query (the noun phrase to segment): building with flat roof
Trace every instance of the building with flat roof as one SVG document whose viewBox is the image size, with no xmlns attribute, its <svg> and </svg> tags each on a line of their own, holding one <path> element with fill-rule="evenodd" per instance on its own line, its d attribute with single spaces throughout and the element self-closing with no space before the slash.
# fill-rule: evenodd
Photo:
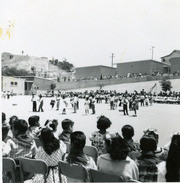
<svg viewBox="0 0 180 183">
<path fill-rule="evenodd" d="M 142 61 L 137 61 L 127 62 L 117 63 L 117 74 L 120 76 L 126 76 L 130 73 L 134 73 L 135 74 L 139 73 L 147 75 L 151 75 L 155 73 L 159 73 L 161 74 L 165 73 L 169 73 L 170 67 L 170 65 L 165 63 L 160 62 L 153 60 L 140 60 Z"/>
<path fill-rule="evenodd" d="M 111 77 L 115 77 L 116 73 L 116 68 L 100 65 L 96 65 L 98 66 L 93 66 L 81 67 L 77 67 L 76 70 L 75 77 L 76 75 L 76 80 L 81 79 L 81 80 L 92 79 L 101 79 Z"/>
<path fill-rule="evenodd" d="M 19 78 L 8 76 L 2 76 L 1 79 L 1 90 L 2 92 L 6 92 L 8 91 L 18 95 L 24 95 L 25 93 L 25 83 L 26 79 Z"/>
</svg>

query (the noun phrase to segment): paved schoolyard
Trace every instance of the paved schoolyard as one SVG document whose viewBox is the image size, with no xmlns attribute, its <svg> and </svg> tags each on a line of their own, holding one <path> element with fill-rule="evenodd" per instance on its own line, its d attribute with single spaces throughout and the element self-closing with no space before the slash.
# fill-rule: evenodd
<svg viewBox="0 0 180 183">
<path fill-rule="evenodd" d="M 123 125 L 128 124 L 132 125 L 135 130 L 135 134 L 134 139 L 139 140 L 143 133 L 143 130 L 149 127 L 157 128 L 160 136 L 159 145 L 163 145 L 169 141 L 170 135 L 174 132 L 180 131 L 180 105 L 160 104 L 153 104 L 153 106 L 145 107 L 140 107 L 137 117 L 132 117 L 133 113 L 132 111 L 129 112 L 130 116 L 124 116 L 123 113 L 117 110 L 111 111 L 108 104 L 96 104 L 96 115 L 90 115 L 86 116 L 84 113 L 83 98 L 80 102 L 80 109 L 75 115 L 70 105 L 68 107 L 67 111 L 67 115 L 60 114 L 60 111 L 56 111 L 55 108 L 52 111 L 50 104 L 50 98 L 44 98 L 44 112 L 32 112 L 32 107 L 31 96 L 14 96 L 8 100 L 9 99 L 2 99 L 1 105 L 2 109 L 1 111 L 6 113 L 7 119 L 7 123 L 10 116 L 16 115 L 20 118 L 27 120 L 32 115 L 40 115 L 40 122 L 42 126 L 47 119 L 58 119 L 59 123 L 58 130 L 56 134 L 58 134 L 62 131 L 60 123 L 64 118 L 69 118 L 75 122 L 74 130 L 81 130 L 86 134 L 87 138 L 87 144 L 90 144 L 88 137 L 90 136 L 91 132 L 95 131 L 96 127 L 97 117 L 103 114 L 108 117 L 113 122 L 109 130 L 113 130 L 118 131 L 121 135 L 121 129 Z"/>
</svg>

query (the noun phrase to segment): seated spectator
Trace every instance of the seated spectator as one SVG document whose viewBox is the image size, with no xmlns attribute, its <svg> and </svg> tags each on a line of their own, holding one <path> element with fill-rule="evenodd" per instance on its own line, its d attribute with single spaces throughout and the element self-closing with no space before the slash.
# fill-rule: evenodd
<svg viewBox="0 0 180 183">
<path fill-rule="evenodd" d="M 32 115 L 34 116 L 29 117 L 28 121 L 29 123 L 29 128 L 28 132 L 30 136 L 34 139 L 39 139 L 39 137 L 41 129 L 39 121 L 40 117 L 36 115 Z"/>
<path fill-rule="evenodd" d="M 141 155 L 136 161 L 139 169 L 139 181 L 144 182 L 156 182 L 157 180 L 157 169 L 156 165 L 161 162 L 160 161 L 155 155 L 155 153 L 157 146 L 157 142 L 154 136 L 147 135 L 143 135 L 143 136 L 140 141 Z"/>
<path fill-rule="evenodd" d="M 11 138 L 13 137 L 12 130 L 12 126 L 14 122 L 14 121 L 18 120 L 18 117 L 14 115 L 12 116 L 11 116 L 9 120 L 9 124 L 10 128 L 6 138 L 5 141 L 6 141 Z"/>
<path fill-rule="evenodd" d="M 6 117 L 5 113 L 2 113 L 2 151 L 3 151 L 6 144 L 7 135 L 9 130 L 9 127 L 6 123 Z"/>
<path fill-rule="evenodd" d="M 64 142 L 70 142 L 70 136 L 73 131 L 74 122 L 69 119 L 64 119 L 61 124 L 62 126 L 63 131 L 62 132 L 59 136 L 59 140 L 62 140 Z"/>
<path fill-rule="evenodd" d="M 31 157 L 32 158 L 35 154 L 36 150 L 36 146 L 34 140 L 30 137 L 27 134 L 28 125 L 26 121 L 22 119 L 21 119 L 14 121 L 14 123 L 12 125 L 12 131 L 13 137 L 10 139 L 8 139 L 6 144 L 4 148 L 3 155 L 4 156 L 8 156 L 11 158 L 27 157 Z"/>
<path fill-rule="evenodd" d="M 168 154 L 167 160 L 162 162 L 158 164 L 158 177 L 157 181 L 160 182 L 180 182 L 180 148 L 180 133 L 176 133 L 178 134 L 173 135 L 170 146 Z"/>
<path fill-rule="evenodd" d="M 99 156 L 100 155 L 104 153 L 106 153 L 105 144 L 105 138 L 106 134 L 110 133 L 106 131 L 111 125 L 112 124 L 110 120 L 106 117 L 105 116 L 101 116 L 98 120 L 97 123 L 97 127 L 99 130 L 100 131 L 96 131 L 92 133 L 90 139 L 92 146 L 95 146 L 97 148 Z"/>
<path fill-rule="evenodd" d="M 6 114 L 2 112 L 2 126 L 5 125 L 6 125 Z"/>
<path fill-rule="evenodd" d="M 50 129 L 46 128 L 45 128 L 41 130 L 40 138 L 42 142 L 43 146 L 40 146 L 37 151 L 35 157 L 35 159 L 40 159 L 45 161 L 49 167 L 49 172 L 47 178 L 47 183 L 51 183 L 51 182 L 55 183 L 59 183 L 58 167 L 58 163 L 61 159 L 62 161 L 62 157 L 66 151 L 66 145 L 61 141 L 55 138 L 53 133 Z M 42 183 L 44 182 L 43 177 L 44 176 L 40 174 L 36 174 L 34 177 L 32 182 L 35 183 Z"/>
<path fill-rule="evenodd" d="M 138 180 L 139 174 L 138 168 L 136 164 L 132 159 L 128 157 L 129 150 L 127 145 L 126 143 L 119 134 L 107 134 L 106 137 L 106 142 L 107 154 L 103 154 L 98 157 L 97 164 L 99 170 L 102 171 L 112 174 L 119 175 L 117 176 L 122 176 L 125 181 L 133 181 Z"/>
<path fill-rule="evenodd" d="M 80 131 L 76 131 L 72 133 L 70 137 L 71 141 L 70 153 L 68 155 L 66 154 L 64 158 L 65 161 L 71 164 L 75 164 L 86 167 L 86 168 L 97 169 L 97 167 L 92 157 L 89 156 L 84 154 L 83 150 L 85 146 L 86 142 L 86 137 L 84 133 Z M 67 177 L 68 182 L 71 182 L 78 181 Z"/>
<path fill-rule="evenodd" d="M 45 127 L 49 129 L 54 133 L 57 131 L 58 121 L 55 119 L 51 120 L 46 120 L 45 124 L 44 125 Z"/>
<path fill-rule="evenodd" d="M 144 135 L 149 135 L 153 137 L 156 141 L 157 145 L 157 147 L 155 151 L 155 156 L 161 160 L 166 160 L 168 152 L 168 148 L 164 147 L 160 147 L 158 146 L 159 136 L 157 132 L 157 129 L 149 128 L 148 129 L 144 131 Z"/>
<path fill-rule="evenodd" d="M 124 125 L 121 130 L 122 131 L 122 135 L 125 141 L 126 142 L 130 152 L 133 151 L 140 151 L 140 147 L 139 143 L 135 142 L 134 141 L 132 138 L 134 135 L 134 128 L 130 125 Z"/>
</svg>

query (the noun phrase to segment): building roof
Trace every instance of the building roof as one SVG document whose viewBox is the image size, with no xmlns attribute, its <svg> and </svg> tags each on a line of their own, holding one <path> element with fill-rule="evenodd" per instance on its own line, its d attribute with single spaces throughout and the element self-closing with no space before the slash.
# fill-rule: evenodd
<svg viewBox="0 0 180 183">
<path fill-rule="evenodd" d="M 137 61 L 133 61 L 127 62 L 115 63 L 117 64 L 121 64 L 125 63 L 129 64 L 130 63 L 143 62 L 143 61 L 148 62 L 148 61 L 157 63 L 162 64 L 167 66 L 171 66 L 169 64 L 161 62 L 154 60 L 141 60 Z"/>
<path fill-rule="evenodd" d="M 78 67 L 74 68 L 76 69 L 79 68 L 77 69 L 82 68 L 95 67 L 104 67 L 113 69 L 117 69 L 116 68 L 108 66 L 100 65 L 93 65 L 95 66 L 90 66 Z"/>
<path fill-rule="evenodd" d="M 173 51 L 168 55 L 161 57 L 162 58 L 167 57 L 171 55 L 175 52 L 178 52 L 180 55 L 180 50 L 175 50 Z"/>
</svg>

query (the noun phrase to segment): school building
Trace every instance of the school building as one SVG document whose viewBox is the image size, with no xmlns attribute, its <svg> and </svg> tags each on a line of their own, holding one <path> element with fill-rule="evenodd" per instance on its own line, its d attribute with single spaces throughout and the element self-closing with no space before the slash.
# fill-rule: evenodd
<svg viewBox="0 0 180 183">
<path fill-rule="evenodd" d="M 111 77 L 115 77 L 116 73 L 116 68 L 100 65 L 96 65 L 98 66 L 94 66 L 80 67 L 76 68 L 76 74 L 75 72 L 76 80 L 96 79 L 101 79 Z"/>
</svg>

